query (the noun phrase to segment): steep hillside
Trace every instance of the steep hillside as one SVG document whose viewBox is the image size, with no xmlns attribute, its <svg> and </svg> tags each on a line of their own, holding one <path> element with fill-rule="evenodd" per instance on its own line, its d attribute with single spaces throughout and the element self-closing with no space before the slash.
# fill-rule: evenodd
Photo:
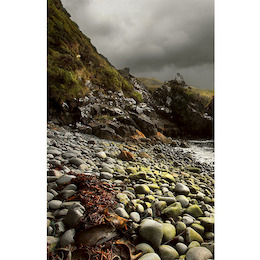
<svg viewBox="0 0 260 260">
<path fill-rule="evenodd" d="M 89 84 L 96 85 L 106 90 L 122 90 L 126 95 L 131 96 L 133 91 L 133 86 L 122 77 L 106 58 L 99 54 L 95 48 L 91 43 L 90 39 L 83 34 L 79 29 L 78 25 L 69 18 L 70 16 L 66 10 L 63 7 L 60 0 L 48 0 L 48 70 L 48 91 L 49 105 L 56 104 L 62 104 L 62 102 L 86 95 L 89 91 Z"/>
</svg>

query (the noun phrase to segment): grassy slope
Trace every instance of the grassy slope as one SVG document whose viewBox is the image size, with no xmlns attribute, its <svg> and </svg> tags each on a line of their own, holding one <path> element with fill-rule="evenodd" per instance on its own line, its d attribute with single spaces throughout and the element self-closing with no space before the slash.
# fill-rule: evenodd
<svg viewBox="0 0 260 260">
<path fill-rule="evenodd" d="M 163 82 L 162 82 L 157 79 L 153 78 L 137 77 L 137 79 L 145 85 L 146 85 L 148 89 L 152 92 L 153 92 L 162 85 L 163 85 Z"/>
<path fill-rule="evenodd" d="M 60 104 L 66 100 L 82 96 L 87 94 L 89 90 L 86 84 L 86 80 L 91 80 L 91 82 L 101 87 L 105 90 L 118 90 L 122 89 L 126 95 L 134 96 L 133 86 L 127 82 L 107 60 L 106 58 L 99 54 L 91 43 L 89 38 L 84 35 L 79 29 L 78 25 L 69 18 L 70 16 L 64 8 L 59 0 L 48 0 L 48 66 L 47 70 L 48 74 L 48 92 L 49 100 Z"/>
</svg>

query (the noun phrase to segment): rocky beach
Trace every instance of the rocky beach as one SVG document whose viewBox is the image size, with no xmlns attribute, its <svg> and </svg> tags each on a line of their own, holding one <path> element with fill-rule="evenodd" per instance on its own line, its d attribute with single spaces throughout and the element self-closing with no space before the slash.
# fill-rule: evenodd
<svg viewBox="0 0 260 260">
<path fill-rule="evenodd" d="M 130 72 L 130 67 L 117 68 L 91 44 L 91 40 L 83 33 L 59 0 L 48 0 L 48 69 L 47 146 L 47 253 L 48 259 L 76 260 L 80 259 L 103 260 L 170 260 L 174 259 L 203 260 L 214 258 L 214 148 L 214 91 L 195 88 L 187 83 L 179 72 L 174 71 L 172 77 L 153 88 L 149 87 L 150 79 L 139 79 Z"/>
<path fill-rule="evenodd" d="M 144 138 L 137 142 L 120 142 L 102 139 L 95 136 L 83 133 L 77 129 L 66 126 L 58 126 L 52 122 L 48 122 L 47 137 L 47 242 L 49 259 L 96 259 L 95 254 L 104 255 L 104 259 L 135 259 L 146 260 L 160 259 L 164 260 L 169 259 L 201 260 L 214 258 L 214 166 L 197 160 L 192 152 L 186 150 L 195 145 L 187 141 L 173 140 L 172 144 L 166 144 L 160 141 L 152 142 Z"/>
</svg>

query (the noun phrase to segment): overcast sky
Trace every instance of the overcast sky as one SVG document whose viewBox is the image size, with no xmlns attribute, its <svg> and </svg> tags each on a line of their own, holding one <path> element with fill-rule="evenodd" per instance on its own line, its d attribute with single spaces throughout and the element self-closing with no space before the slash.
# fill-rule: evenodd
<svg viewBox="0 0 260 260">
<path fill-rule="evenodd" d="M 213 89 L 214 81 L 214 0 L 62 0 L 63 5 L 71 15 L 71 19 L 75 21 L 79 26 L 82 32 L 90 38 L 92 43 L 97 49 L 102 54 L 118 69 L 126 67 L 130 67 L 130 73 L 137 77 L 154 77 L 162 81 L 173 79 L 177 72 L 181 73 L 188 84 L 203 89 Z"/>
</svg>

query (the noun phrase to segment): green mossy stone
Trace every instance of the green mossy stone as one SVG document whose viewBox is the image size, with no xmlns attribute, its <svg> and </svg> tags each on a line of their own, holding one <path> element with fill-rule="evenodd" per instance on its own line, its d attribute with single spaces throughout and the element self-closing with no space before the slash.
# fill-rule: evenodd
<svg viewBox="0 0 260 260">
<path fill-rule="evenodd" d="M 152 190 L 160 189 L 160 188 L 157 183 L 153 183 L 151 184 L 147 184 L 148 187 Z"/>
<path fill-rule="evenodd" d="M 137 169 L 133 167 L 128 167 L 124 170 L 128 173 L 131 174 L 136 174 L 137 173 Z"/>
<path fill-rule="evenodd" d="M 144 205 L 138 204 L 136 207 L 137 212 L 140 213 L 144 213 L 145 210 L 143 206 Z"/>
<path fill-rule="evenodd" d="M 191 204 L 196 205 L 198 204 L 198 201 L 195 199 L 191 199 L 190 202 Z"/>
<path fill-rule="evenodd" d="M 175 180 L 173 176 L 171 174 L 167 173 L 168 174 L 163 174 L 161 177 L 161 178 L 166 180 L 167 181 L 171 183 L 171 182 L 175 182 Z"/>
<path fill-rule="evenodd" d="M 204 197 L 204 202 L 207 204 L 211 204 L 212 203 L 212 199 L 207 196 Z"/>
<path fill-rule="evenodd" d="M 200 173 L 201 171 L 201 169 L 196 167 L 187 166 L 186 169 L 188 171 L 196 173 Z"/>
<path fill-rule="evenodd" d="M 138 194 L 149 194 L 151 190 L 150 189 L 147 185 L 143 184 L 139 185 L 135 187 L 135 192 Z"/>
<path fill-rule="evenodd" d="M 194 223 L 191 225 L 191 229 L 192 228 L 201 235 L 203 235 L 203 234 L 205 230 L 205 229 L 202 225 Z"/>
<path fill-rule="evenodd" d="M 144 202 L 144 204 L 146 207 L 147 208 L 151 208 L 152 207 L 152 203 L 148 202 Z"/>
<path fill-rule="evenodd" d="M 140 171 L 147 172 L 151 172 L 151 169 L 147 167 L 141 166 L 140 165 L 140 169 L 139 167 Z"/>
<path fill-rule="evenodd" d="M 162 224 L 150 219 L 145 219 L 141 224 L 140 226 L 139 233 L 142 239 L 152 245 L 153 248 L 156 249 L 159 247 L 162 241 L 163 235 L 163 228 Z"/>
<path fill-rule="evenodd" d="M 186 228 L 186 224 L 180 221 L 179 220 L 176 224 L 176 231 L 178 235 L 186 230 L 187 226 Z"/>
<path fill-rule="evenodd" d="M 196 218 L 199 217 L 203 216 L 203 212 L 199 206 L 197 205 L 193 205 L 189 206 L 186 210 L 186 214 L 187 213 Z"/>
<path fill-rule="evenodd" d="M 201 225 L 204 226 L 206 232 L 207 231 L 213 231 L 214 229 L 214 221 L 215 223 L 214 217 L 200 217 L 199 220 L 201 221 Z"/>
<path fill-rule="evenodd" d="M 148 195 L 145 197 L 145 201 L 150 202 L 154 202 L 155 201 L 155 197 L 152 195 Z"/>
<path fill-rule="evenodd" d="M 135 193 L 135 192 L 134 188 L 130 187 L 127 187 L 126 190 L 133 193 L 134 195 Z"/>
<path fill-rule="evenodd" d="M 189 205 L 189 201 L 187 197 L 183 195 L 178 195 L 176 198 L 177 201 L 181 203 L 182 207 L 184 207 L 184 208 L 188 206 Z"/>
<path fill-rule="evenodd" d="M 200 234 L 195 231 L 195 230 L 190 227 L 189 226 L 186 230 L 186 242 L 189 243 L 193 241 L 196 241 L 200 243 L 204 242 L 204 241 Z"/>
<path fill-rule="evenodd" d="M 188 249 L 189 250 L 191 248 L 196 247 L 200 247 L 200 243 L 196 241 L 193 241 L 189 244 Z"/>
<path fill-rule="evenodd" d="M 176 235 L 176 229 L 172 224 L 168 223 L 164 223 L 162 224 L 163 226 L 163 241 L 166 242 L 173 239 Z"/>
<path fill-rule="evenodd" d="M 185 260 L 186 255 L 181 255 L 179 258 L 179 260 Z"/>
<path fill-rule="evenodd" d="M 119 193 L 115 196 L 118 198 L 119 202 L 125 205 L 128 205 L 126 204 L 130 201 L 127 195 L 123 193 Z"/>
<path fill-rule="evenodd" d="M 160 196 L 159 195 L 158 200 L 163 201 L 164 201 L 168 204 L 166 205 L 170 205 L 176 202 L 176 198 L 174 197 L 164 197 Z"/>
<path fill-rule="evenodd" d="M 204 239 L 207 240 L 213 240 L 214 238 L 214 233 L 212 232 L 205 232 L 203 236 Z"/>
<path fill-rule="evenodd" d="M 131 180 L 137 180 L 141 179 L 146 180 L 147 178 L 147 174 L 144 172 L 137 172 L 139 173 L 130 174 L 129 177 Z"/>
<path fill-rule="evenodd" d="M 145 196 L 145 194 L 136 194 L 137 199 L 138 199 L 142 201 L 144 200 Z"/>
<path fill-rule="evenodd" d="M 154 250 L 149 244 L 145 243 L 141 243 L 136 246 L 136 250 L 139 251 L 139 250 L 143 252 L 145 254 L 150 253 L 154 253 Z"/>
<path fill-rule="evenodd" d="M 160 211 L 161 211 L 167 207 L 167 203 L 164 201 L 156 201 L 155 203 L 155 207 Z"/>
<path fill-rule="evenodd" d="M 164 214 L 168 217 L 176 218 L 181 215 L 182 211 L 182 208 L 180 203 L 178 202 L 176 202 L 172 204 L 166 208 L 162 211 L 162 214 Z"/>
<path fill-rule="evenodd" d="M 168 245 L 161 245 L 158 250 L 159 255 L 162 260 L 173 260 L 179 258 L 179 255 L 177 251 L 172 247 Z"/>
</svg>

